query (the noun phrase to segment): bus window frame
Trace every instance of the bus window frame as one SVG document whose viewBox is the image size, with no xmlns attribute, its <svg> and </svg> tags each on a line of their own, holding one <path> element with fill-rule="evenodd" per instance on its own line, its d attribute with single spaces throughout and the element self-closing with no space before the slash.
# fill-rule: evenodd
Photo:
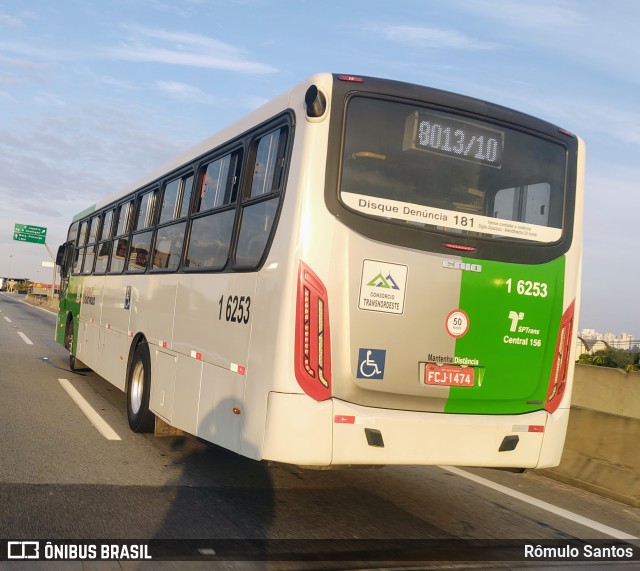
<svg viewBox="0 0 640 571">
<path fill-rule="evenodd" d="M 145 274 L 149 268 L 156 226 L 156 222 L 158 214 L 158 197 L 160 189 L 159 185 L 155 184 L 145 187 L 135 192 L 133 199 L 133 210 L 132 219 L 130 225 L 128 246 L 124 264 L 124 274 Z M 141 235 L 150 233 L 148 244 L 146 264 L 142 267 L 136 268 L 131 259 L 135 237 Z M 145 199 L 145 219 L 141 221 L 142 210 Z"/>
<path fill-rule="evenodd" d="M 210 154 L 203 160 L 198 163 L 192 189 L 190 210 L 182 256 L 182 270 L 189 273 L 194 272 L 211 272 L 220 273 L 229 269 L 234 245 L 238 221 L 238 205 L 246 170 L 246 146 L 241 138 L 220 147 Z M 188 257 L 193 235 L 193 227 L 200 220 L 220 215 L 231 211 L 233 212 L 233 221 L 228 241 L 227 255 L 224 264 L 220 266 L 198 267 L 190 267 Z M 230 156 L 235 170 L 229 169 L 229 177 L 236 178 L 232 183 L 230 195 L 231 202 L 204 210 L 196 210 L 202 202 L 202 190 L 209 165 L 223 159 Z"/>
<path fill-rule="evenodd" d="M 189 215 L 191 207 L 191 201 L 193 194 L 195 175 L 193 165 L 189 165 L 188 169 L 183 169 L 181 173 L 173 173 L 162 183 L 160 193 L 157 198 L 157 202 L 160 206 L 157 209 L 157 215 L 151 249 L 151 259 L 147 269 L 148 273 L 173 273 L 180 272 L 184 263 L 185 249 L 189 227 Z M 176 268 L 158 268 L 154 267 L 154 261 L 156 254 L 156 248 L 159 231 L 168 227 L 180 224 L 184 224 L 184 230 L 182 236 L 182 244 L 178 264 Z M 161 222 L 160 218 L 161 210 L 167 186 L 175 181 L 179 181 L 179 185 L 173 212 L 173 218 Z M 191 179 L 191 187 L 189 190 L 189 198 L 186 210 L 183 215 L 185 193 L 189 179 Z"/>
<path fill-rule="evenodd" d="M 102 230 L 102 213 L 100 210 L 98 213 L 94 213 L 84 221 L 88 222 L 86 244 L 83 249 L 84 251 L 81 273 L 79 274 L 84 275 L 92 275 L 94 269 L 99 235 Z M 87 261 L 87 255 L 89 252 L 91 248 L 93 251 L 90 267 L 86 267 Z M 91 231 L 95 229 L 95 233 Z"/>
<path fill-rule="evenodd" d="M 112 241 L 113 237 L 114 227 L 116 220 L 117 205 L 110 205 L 101 210 L 101 217 L 102 221 L 99 238 L 96 244 L 96 249 L 94 266 L 92 274 L 95 275 L 104 275 L 108 273 L 111 260 L 111 254 L 113 246 Z M 100 256 L 100 251 L 105 244 L 109 244 L 106 262 L 103 271 L 97 272 L 96 270 Z M 109 213 L 111 213 L 111 219 L 108 225 L 105 225 L 105 221 Z"/>
<path fill-rule="evenodd" d="M 111 252 L 107 272 L 108 275 L 119 275 L 123 274 L 126 267 L 126 263 L 128 259 L 130 244 L 130 228 L 132 224 L 132 210 L 135 204 L 135 194 L 129 194 L 117 203 L 116 208 L 117 215 L 114 221 Z M 113 265 L 114 255 L 117 250 L 117 243 L 122 239 L 127 239 L 126 249 L 123 260 L 121 269 L 115 272 L 112 267 Z M 120 224 L 120 214 L 123 207 L 127 208 L 124 224 L 124 233 L 117 234 Z"/>
<path fill-rule="evenodd" d="M 294 136 L 294 122 L 290 120 L 275 121 L 256 133 L 251 138 L 248 144 L 249 149 L 245 179 L 238 205 L 238 211 L 231 262 L 230 266 L 234 271 L 243 272 L 259 271 L 268 256 L 278 225 L 288 179 Z M 277 201 L 272 223 L 265 241 L 261 255 L 254 263 L 240 264 L 237 259 L 237 255 L 243 228 L 242 223 L 245 218 L 245 211 L 255 205 L 268 202 L 272 200 Z M 276 167 L 269 192 L 255 196 L 251 195 L 255 178 L 255 168 L 260 142 L 266 137 L 275 132 L 279 133 Z M 274 183 L 278 177 L 277 184 L 274 190 Z"/>
</svg>

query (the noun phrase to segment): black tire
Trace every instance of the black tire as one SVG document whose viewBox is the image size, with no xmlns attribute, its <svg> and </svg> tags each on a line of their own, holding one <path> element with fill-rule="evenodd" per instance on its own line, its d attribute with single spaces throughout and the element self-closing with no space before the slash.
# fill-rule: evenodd
<svg viewBox="0 0 640 571">
<path fill-rule="evenodd" d="M 148 432 L 152 432 L 154 428 L 155 416 L 149 409 L 149 403 L 151 376 L 151 369 L 149 351 L 146 343 L 141 343 L 135 349 L 129 369 L 127 379 L 127 409 L 129 425 L 132 431 L 139 433 Z"/>
<path fill-rule="evenodd" d="M 74 322 L 72 317 L 68 319 L 65 331 L 65 346 L 69 352 L 69 365 L 70 371 L 75 372 L 79 370 L 76 366 L 76 360 L 75 355 L 71 352 L 73 351 L 74 329 Z"/>
</svg>

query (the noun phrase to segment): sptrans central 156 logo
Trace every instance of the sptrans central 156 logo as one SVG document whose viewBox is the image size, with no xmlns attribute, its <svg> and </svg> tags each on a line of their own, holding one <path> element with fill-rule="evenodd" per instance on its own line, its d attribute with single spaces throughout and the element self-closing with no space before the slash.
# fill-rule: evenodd
<svg viewBox="0 0 640 571">
<path fill-rule="evenodd" d="M 361 280 L 359 302 L 358 308 L 364 310 L 396 314 L 402 314 L 404 310 L 408 266 L 372 260 L 364 260 Z"/>
</svg>

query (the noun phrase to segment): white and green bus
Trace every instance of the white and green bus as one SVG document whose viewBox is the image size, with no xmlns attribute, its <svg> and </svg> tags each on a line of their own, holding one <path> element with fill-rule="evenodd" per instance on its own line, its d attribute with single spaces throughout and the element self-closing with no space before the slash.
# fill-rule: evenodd
<svg viewBox="0 0 640 571">
<path fill-rule="evenodd" d="M 57 324 L 57 341 L 69 349 L 71 368 L 86 366 L 127 394 L 129 426 L 135 431 L 152 431 L 155 417 L 174 427 L 248 457 L 309 466 L 412 464 L 470 465 L 517 468 L 553 466 L 560 461 L 569 414 L 580 284 L 584 149 L 581 139 L 545 121 L 487 102 L 426 87 L 366 77 L 318 73 L 139 182 L 75 215 L 59 255 L 65 280 Z"/>
</svg>

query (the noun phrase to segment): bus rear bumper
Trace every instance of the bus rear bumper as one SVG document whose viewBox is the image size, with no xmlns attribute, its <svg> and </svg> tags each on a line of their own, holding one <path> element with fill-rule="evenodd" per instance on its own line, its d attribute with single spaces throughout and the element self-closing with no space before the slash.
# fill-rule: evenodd
<svg viewBox="0 0 640 571">
<path fill-rule="evenodd" d="M 548 467 L 559 464 L 568 420 L 568 410 L 559 410 L 552 418 L 545 410 L 517 415 L 483 415 L 400 411 L 365 407 L 334 400 L 333 464 L 424 464 L 518 468 Z"/>
<path fill-rule="evenodd" d="M 263 458 L 283 462 L 308 466 L 379 465 L 447 465 L 516 468 L 537 468 L 554 466 L 559 463 L 567 427 L 569 413 L 568 409 L 560 409 L 552 416 L 543 410 L 519 415 L 479 415 L 400 411 L 359 406 L 335 399 L 317 402 L 305 395 L 270 393 Z"/>
</svg>

